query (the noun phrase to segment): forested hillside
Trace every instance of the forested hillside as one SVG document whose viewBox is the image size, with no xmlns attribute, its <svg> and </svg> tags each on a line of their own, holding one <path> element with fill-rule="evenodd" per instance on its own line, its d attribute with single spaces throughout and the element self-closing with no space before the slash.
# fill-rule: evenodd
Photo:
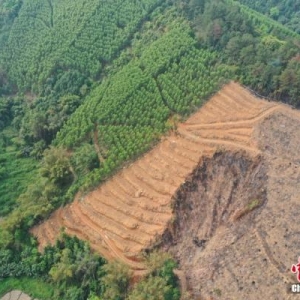
<svg viewBox="0 0 300 300">
<path fill-rule="evenodd" d="M 253 9 L 258 11 L 281 23 L 298 33 L 300 33 L 300 0 L 287 0 L 283 1 L 275 0 L 257 1 L 251 0 L 240 0 L 238 1 L 246 5 Z"/>
<path fill-rule="evenodd" d="M 152 147 L 162 135 L 175 128 L 178 121 L 183 120 L 196 110 L 222 85 L 233 78 L 264 96 L 300 107 L 300 38 L 295 27 L 282 20 L 281 16 L 291 19 L 296 16 L 298 6 L 294 3 L 271 1 L 262 2 L 261 7 L 253 6 L 251 1 L 214 0 L 165 1 L 155 0 L 98 1 L 42 0 L 0 0 L 0 216 L 5 218 L 0 220 L 0 261 L 10 266 L 10 273 L 0 268 L 0 277 L 42 276 L 51 284 L 55 284 L 60 292 L 80 289 L 77 271 L 65 269 L 62 264 L 66 262 L 80 263 L 62 245 L 51 251 L 58 251 L 57 258 L 41 258 L 36 251 L 36 244 L 28 234 L 28 228 L 46 218 L 56 208 L 73 200 L 78 191 L 84 193 L 106 180 L 119 169 Z M 105 289 L 99 289 L 94 286 L 86 285 L 83 293 L 73 299 L 85 299 L 93 294 L 102 295 Z M 61 268 L 63 275 L 56 277 L 49 271 L 55 268 Z M 33 261 L 28 262 L 25 258 L 28 252 Z M 103 271 L 100 266 L 97 275 L 100 279 Z M 125 295 L 110 299 L 125 299 Z M 176 285 L 173 277 L 171 287 Z M 34 269 L 36 264 L 44 265 Z M 95 276 L 94 270 L 89 276 Z M 162 282 L 154 283 L 161 286 Z"/>
<path fill-rule="evenodd" d="M 148 0 L 136 2 L 128 1 L 78 1 L 74 3 L 67 1 L 43 1 L 24 1 L 16 19 L 10 29 L 10 34 L 4 46 L 4 66 L 12 82 L 22 91 L 30 90 L 35 93 L 46 95 L 49 89 L 55 89 L 53 91 L 66 93 L 65 89 L 69 88 L 72 93 L 72 87 L 68 87 L 69 82 L 68 78 L 73 80 L 73 89 L 77 90 L 83 85 L 82 81 L 89 77 L 94 78 L 99 75 L 104 64 L 112 59 L 130 39 L 130 37 L 145 16 L 160 1 L 154 0 Z"/>
</svg>

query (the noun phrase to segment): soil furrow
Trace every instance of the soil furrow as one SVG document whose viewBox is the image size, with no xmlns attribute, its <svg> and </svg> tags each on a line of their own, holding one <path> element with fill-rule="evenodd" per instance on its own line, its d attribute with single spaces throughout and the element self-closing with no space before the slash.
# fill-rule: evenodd
<svg viewBox="0 0 300 300">
<path fill-rule="evenodd" d="M 187 172 L 191 170 L 191 168 L 194 164 L 192 162 L 185 158 L 186 159 L 182 159 L 173 153 L 170 153 L 170 151 L 168 151 L 167 147 L 165 144 L 158 148 L 159 154 L 161 154 L 162 158 L 170 161 L 177 165 L 178 168 L 179 166 Z"/>
<path fill-rule="evenodd" d="M 172 160 L 169 156 L 162 155 L 161 153 L 157 151 L 153 156 L 156 162 L 161 165 L 161 167 L 165 169 L 167 174 L 173 174 L 173 177 L 174 177 L 180 181 L 182 181 L 185 179 L 186 175 L 186 167 L 185 169 L 183 165 L 175 165 Z M 176 176 L 174 176 L 175 173 Z"/>
<path fill-rule="evenodd" d="M 251 109 L 249 110 L 256 109 L 257 107 L 261 107 L 265 105 L 263 104 L 268 104 L 268 102 L 257 98 L 254 96 L 247 90 L 235 84 L 232 85 L 235 85 L 231 87 L 229 86 L 225 87 L 225 89 L 221 91 L 235 102 L 238 102 L 246 108 Z"/>
<path fill-rule="evenodd" d="M 131 209 L 129 214 L 127 216 L 133 219 L 137 221 L 135 222 L 142 222 L 149 225 L 157 226 L 161 226 L 165 219 L 167 219 L 170 214 L 170 210 L 160 211 L 156 211 L 153 207 L 152 211 L 147 211 L 150 209 L 140 209 L 134 208 L 136 209 Z M 104 201 L 102 197 L 100 201 L 93 201 L 89 199 L 86 200 L 97 212 L 106 213 L 103 211 L 112 210 L 113 213 L 115 213 L 118 211 L 122 214 L 124 214 L 128 212 L 123 210 L 118 210 L 115 206 L 111 201 Z M 158 217 L 158 221 L 157 222 L 153 222 L 154 217 L 155 218 Z"/>
<path fill-rule="evenodd" d="M 143 159 L 143 160 L 138 162 L 136 165 L 143 173 L 143 174 L 147 174 L 147 176 L 150 176 L 153 180 L 161 182 L 165 182 L 167 185 L 174 186 L 174 183 L 171 183 L 166 180 L 167 179 L 169 174 L 165 174 L 168 176 L 166 176 L 157 170 L 159 169 L 153 167 L 153 159 L 151 162 L 146 160 L 147 159 Z"/>
<path fill-rule="evenodd" d="M 247 110 L 246 108 L 237 110 L 234 106 L 236 102 L 234 101 L 227 101 L 228 102 L 230 102 L 230 104 L 226 103 L 226 99 L 228 100 L 225 95 L 219 95 L 215 97 L 214 98 L 210 103 L 211 106 L 217 108 L 215 118 L 220 118 L 221 116 L 223 120 L 235 120 L 236 118 L 241 119 L 245 118 L 245 117 L 249 116 L 249 109 Z M 219 115 L 218 110 L 224 112 L 224 114 L 223 115 Z M 224 100 L 225 97 L 225 102 Z"/>
<path fill-rule="evenodd" d="M 152 197 L 150 198 L 141 190 L 135 193 L 134 197 L 130 196 L 131 197 L 126 196 L 126 194 L 118 193 L 118 192 L 120 188 L 118 184 L 115 184 L 113 189 L 109 190 L 110 195 L 114 196 L 122 202 L 124 203 L 129 202 L 128 207 L 129 205 L 128 209 L 135 210 L 135 209 L 143 211 L 144 210 L 149 210 L 149 206 L 151 208 L 150 211 L 154 210 L 158 212 L 164 213 L 165 209 L 164 206 L 168 204 L 169 203 L 168 198 L 164 197 L 166 198 L 161 197 L 157 198 Z M 115 195 L 118 194 L 118 197 Z"/>
<path fill-rule="evenodd" d="M 183 135 L 187 138 L 195 141 L 199 141 L 203 143 L 207 143 L 208 145 L 221 146 L 226 146 L 233 147 L 237 149 L 242 149 L 246 150 L 251 153 L 258 154 L 259 152 L 258 150 L 253 147 L 250 147 L 233 142 L 227 140 L 219 139 L 213 139 L 203 138 L 192 134 L 183 129 L 181 129 L 179 133 Z"/>
<path fill-rule="evenodd" d="M 279 273 L 284 273 L 286 267 L 277 261 L 276 260 L 272 254 L 271 248 L 270 247 L 263 236 L 263 234 L 260 229 L 256 228 L 255 232 L 257 237 L 263 248 L 268 259 L 273 266 L 277 269 Z"/>
<path fill-rule="evenodd" d="M 236 128 L 233 124 L 231 127 L 226 127 L 208 128 L 202 128 L 200 129 L 204 132 L 216 132 L 214 131 L 220 132 L 220 135 L 222 132 L 226 133 L 241 134 L 243 135 L 250 136 L 253 131 L 253 126 L 249 125 L 248 125 L 244 127 L 240 126 L 236 126 Z M 190 131 L 194 131 L 195 129 L 195 128 L 187 126 L 185 126 L 186 130 Z"/>
<path fill-rule="evenodd" d="M 153 177 L 137 164 L 135 167 L 134 171 L 132 173 L 146 184 L 152 189 L 161 195 L 171 195 L 172 197 L 174 186 L 175 185 L 171 185 L 162 180 Z"/>
<path fill-rule="evenodd" d="M 105 232 L 111 232 L 117 235 L 125 241 L 134 241 L 142 246 L 143 244 L 150 239 L 141 234 L 137 237 L 137 233 L 130 231 L 126 230 L 126 228 L 119 223 L 113 219 L 111 219 L 104 214 L 96 218 L 91 214 L 89 214 L 85 207 L 79 205 L 75 207 L 78 215 L 79 216 L 84 219 L 85 224 L 96 232 L 100 233 L 102 237 Z"/>
<path fill-rule="evenodd" d="M 120 173 L 119 176 L 114 178 L 114 184 L 117 184 L 122 190 L 124 194 L 128 195 L 128 197 L 134 197 L 136 192 L 133 186 L 126 181 L 122 175 L 122 173 Z"/>
<path fill-rule="evenodd" d="M 237 135 L 230 133 L 225 133 L 221 134 L 216 132 L 212 133 L 213 132 L 203 134 L 203 132 L 199 131 L 194 131 L 193 134 L 198 137 L 206 139 L 225 140 L 246 146 L 251 146 L 250 136 L 242 135 Z"/>
<path fill-rule="evenodd" d="M 117 249 L 113 242 L 109 239 L 107 235 L 105 235 L 105 240 L 108 245 L 115 255 L 116 259 L 117 258 L 124 263 L 130 266 L 131 268 L 136 269 L 145 269 L 145 266 L 142 264 L 131 260 L 127 258 L 123 255 L 122 256 L 122 252 Z"/>
<path fill-rule="evenodd" d="M 199 158 L 203 155 L 204 150 L 213 150 L 213 148 L 204 147 L 204 145 L 199 145 L 198 143 L 196 147 L 195 144 L 196 143 L 191 142 L 188 140 L 177 139 L 177 140 L 173 142 L 177 145 L 176 146 L 184 151 L 188 154 L 191 154 L 195 156 L 198 156 L 198 160 L 199 162 Z"/>
<path fill-rule="evenodd" d="M 178 147 L 176 144 L 176 143 L 169 142 L 168 146 L 171 152 L 176 155 L 182 159 L 184 159 L 189 160 L 192 165 L 194 165 L 198 163 L 200 155 L 199 153 L 186 153 L 189 151 L 187 151 L 182 147 Z"/>
<path fill-rule="evenodd" d="M 229 97 L 227 93 L 224 93 L 226 89 L 225 87 L 224 89 L 223 89 L 217 93 L 215 97 L 219 97 L 217 98 L 228 107 L 232 110 L 230 111 L 240 112 L 244 113 L 244 112 L 249 110 L 249 107 L 247 107 L 244 105 L 240 103 L 240 101 L 233 100 Z"/>
<path fill-rule="evenodd" d="M 257 115 L 256 116 L 252 116 L 244 120 L 235 121 L 231 121 L 219 122 L 207 124 L 194 124 L 186 123 L 185 122 L 184 127 L 188 126 L 189 128 L 193 127 L 194 128 L 214 128 L 215 126 L 220 127 L 228 125 L 232 126 L 236 126 L 236 128 L 239 128 L 246 125 L 247 124 L 249 124 L 249 129 L 250 127 L 251 129 L 250 125 L 253 123 L 257 122 L 278 110 L 278 111 L 282 109 L 279 105 L 273 105 L 273 106 L 266 109 L 261 112 Z"/>
<path fill-rule="evenodd" d="M 246 112 L 249 112 L 249 110 L 258 109 L 262 108 L 260 107 L 262 106 L 258 103 L 260 102 L 251 103 L 251 99 L 249 102 L 242 99 L 243 96 L 241 94 L 238 98 L 237 94 L 233 93 L 233 90 L 229 91 L 225 89 L 224 89 L 215 96 L 217 97 L 221 97 L 226 100 L 229 105 L 234 107 L 238 106 L 238 110 L 237 108 L 236 111 L 241 111 L 243 114 L 246 110 Z"/>
<path fill-rule="evenodd" d="M 164 180 L 169 183 L 169 184 L 174 186 L 177 187 L 182 183 L 182 178 L 178 176 L 176 177 L 174 177 L 173 173 L 178 171 L 175 169 L 165 168 L 166 171 L 165 172 L 163 175 Z M 164 162 L 158 161 L 154 155 L 150 162 L 148 159 L 143 160 L 142 164 L 143 168 L 147 168 L 147 167 L 151 169 L 151 168 L 156 172 L 160 167 L 165 166 L 162 164 L 166 162 Z M 162 200 L 158 199 L 156 199 L 160 202 Z"/>
<path fill-rule="evenodd" d="M 154 190 L 143 180 L 137 177 L 136 176 L 133 172 L 126 172 L 126 174 L 124 174 L 124 176 L 132 185 L 136 187 L 136 191 L 137 193 L 142 192 L 147 198 L 154 199 L 152 198 L 160 199 L 160 197 L 164 199 L 164 200 L 167 199 L 168 195 L 161 194 L 161 193 Z"/>
</svg>

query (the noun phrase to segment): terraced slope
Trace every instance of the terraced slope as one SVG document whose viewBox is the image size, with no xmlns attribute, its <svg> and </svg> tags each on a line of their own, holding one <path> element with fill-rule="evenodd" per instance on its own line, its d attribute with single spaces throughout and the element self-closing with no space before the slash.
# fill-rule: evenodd
<svg viewBox="0 0 300 300">
<path fill-rule="evenodd" d="M 101 186 L 81 199 L 77 199 L 71 204 L 58 210 L 45 222 L 33 228 L 32 232 L 38 239 L 41 251 L 47 244 L 53 244 L 62 226 L 68 234 L 75 235 L 90 242 L 92 248 L 108 259 L 116 258 L 136 269 L 144 269 L 138 258 L 140 251 L 148 246 L 163 234 L 172 217 L 171 201 L 174 194 L 196 167 L 201 157 L 211 157 L 217 149 L 246 150 L 252 157 L 260 153 L 252 137 L 254 125 L 275 111 L 283 109 L 281 105 L 257 99 L 245 89 L 235 83 L 229 83 L 195 114 L 184 123 L 178 126 L 177 131 L 165 138 L 152 150 Z"/>
</svg>

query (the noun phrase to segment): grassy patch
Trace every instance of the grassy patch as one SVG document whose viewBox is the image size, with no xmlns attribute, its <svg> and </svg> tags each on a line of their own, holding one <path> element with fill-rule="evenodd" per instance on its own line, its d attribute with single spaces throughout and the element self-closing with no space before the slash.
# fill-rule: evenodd
<svg viewBox="0 0 300 300">
<path fill-rule="evenodd" d="M 0 297 L 1 297 L 10 291 L 15 289 L 20 290 L 29 295 L 40 300 L 48 300 L 52 299 L 55 289 L 53 286 L 38 279 L 22 278 L 18 279 L 14 278 L 7 278 L 9 279 L 0 280 Z"/>
<path fill-rule="evenodd" d="M 0 152 L 0 216 L 4 216 L 12 210 L 19 195 L 25 191 L 28 185 L 36 175 L 37 171 L 37 161 L 33 159 L 29 158 L 17 158 L 17 151 L 10 151 L 7 149 L 1 149 Z"/>
<path fill-rule="evenodd" d="M 215 290 L 214 288 L 214 292 L 219 298 L 222 294 L 222 293 L 220 289 L 216 288 Z"/>
<path fill-rule="evenodd" d="M 251 211 L 260 205 L 260 201 L 258 199 L 254 199 L 248 204 L 248 208 L 250 212 Z"/>
</svg>

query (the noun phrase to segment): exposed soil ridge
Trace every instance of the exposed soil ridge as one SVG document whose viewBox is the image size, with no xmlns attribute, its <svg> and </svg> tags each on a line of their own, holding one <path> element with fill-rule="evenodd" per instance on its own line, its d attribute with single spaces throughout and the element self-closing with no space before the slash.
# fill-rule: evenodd
<svg viewBox="0 0 300 300">
<path fill-rule="evenodd" d="M 250 156 L 244 151 L 218 151 L 211 157 L 202 157 L 199 163 L 192 173 L 174 195 L 173 210 L 174 217 L 163 235 L 160 247 L 172 253 L 180 263 L 181 268 L 188 274 L 188 284 L 190 288 L 198 286 L 201 281 L 211 277 L 218 267 L 224 252 L 228 246 L 234 243 L 254 226 L 256 216 L 261 212 L 267 201 L 267 192 L 266 187 L 268 178 L 267 173 L 267 167 L 262 155 Z M 198 273 L 199 269 L 203 270 L 200 277 Z"/>
</svg>

